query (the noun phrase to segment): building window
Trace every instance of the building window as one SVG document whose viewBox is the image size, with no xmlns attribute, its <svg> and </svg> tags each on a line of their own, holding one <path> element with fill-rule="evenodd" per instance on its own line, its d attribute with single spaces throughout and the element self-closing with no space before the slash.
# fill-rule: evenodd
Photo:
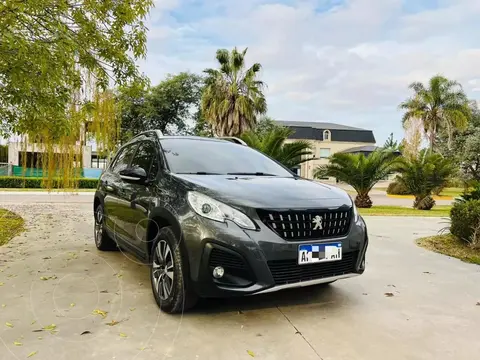
<svg viewBox="0 0 480 360">
<path fill-rule="evenodd" d="M 330 149 L 328 148 L 320 148 L 319 155 L 320 158 L 329 158 L 330 156 Z"/>
<path fill-rule="evenodd" d="M 330 141 L 331 139 L 331 132 L 329 130 L 325 130 L 323 133 L 323 140 L 326 141 Z"/>
</svg>

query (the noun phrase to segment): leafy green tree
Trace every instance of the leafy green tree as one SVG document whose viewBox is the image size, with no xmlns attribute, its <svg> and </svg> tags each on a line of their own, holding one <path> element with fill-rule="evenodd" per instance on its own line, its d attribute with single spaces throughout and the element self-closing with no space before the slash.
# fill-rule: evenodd
<svg viewBox="0 0 480 360">
<path fill-rule="evenodd" d="M 357 193 L 355 200 L 356 206 L 360 208 L 369 208 L 373 205 L 369 195 L 370 191 L 377 182 L 383 179 L 394 171 L 399 159 L 392 151 L 384 150 L 377 150 L 366 156 L 364 154 L 338 153 L 334 153 L 330 158 L 329 164 L 319 166 L 314 170 L 314 178 L 334 177 L 338 180 L 346 183 L 353 187 Z"/>
<path fill-rule="evenodd" d="M 396 181 L 405 187 L 409 192 L 415 196 L 413 207 L 420 210 L 429 210 L 435 205 L 435 201 L 431 196 L 435 189 L 444 187 L 450 178 L 455 175 L 457 168 L 450 160 L 437 153 L 433 153 L 431 150 L 423 149 L 416 158 L 401 158 L 396 170 L 401 174 L 397 176 Z"/>
<path fill-rule="evenodd" d="M 439 152 L 446 157 L 453 159 L 460 167 L 462 171 L 462 179 L 466 182 L 476 182 L 480 181 L 480 111 L 475 103 L 471 103 L 472 115 L 467 128 L 463 131 L 457 131 L 453 134 L 452 145 L 449 149 L 448 142 L 448 135 L 442 131 L 438 133 L 437 141 Z"/>
<path fill-rule="evenodd" d="M 302 140 L 298 140 L 291 142 L 286 142 L 293 131 L 285 127 L 279 126 L 270 129 L 258 132 L 251 130 L 242 134 L 241 137 L 247 144 L 247 145 L 260 151 L 281 163 L 288 168 L 291 169 L 313 158 L 311 150 L 312 146 L 310 142 Z"/>
<path fill-rule="evenodd" d="M 391 133 L 389 137 L 387 139 L 383 147 L 385 149 L 391 150 L 394 151 L 398 151 L 400 148 L 400 144 L 399 146 L 398 141 L 394 141 L 393 137 L 393 133 Z"/>
<path fill-rule="evenodd" d="M 149 89 L 138 91 L 131 93 L 131 89 L 127 88 L 123 88 L 118 92 L 117 99 L 120 105 L 121 131 L 127 138 L 146 130 L 157 129 L 167 134 L 189 133 L 191 127 L 195 126 L 200 115 L 199 109 L 203 80 L 199 75 L 186 72 L 183 72 L 176 75 L 169 75 L 158 85 Z"/>
<path fill-rule="evenodd" d="M 458 82 L 449 80 L 442 76 L 437 75 L 431 78 L 427 86 L 419 82 L 414 82 L 408 87 L 414 91 L 413 96 L 400 104 L 400 108 L 404 110 L 403 123 L 406 128 L 410 119 L 419 119 L 422 121 L 425 135 L 428 137 L 431 151 L 435 146 L 435 140 L 438 132 L 443 129 L 448 135 L 450 145 L 452 136 L 455 130 L 461 130 L 466 128 L 470 115 L 470 110 L 467 98 L 461 86 Z"/>
<path fill-rule="evenodd" d="M 216 54 L 216 58 L 220 66 L 219 69 L 207 69 L 203 72 L 207 73 L 206 85 L 202 97 L 201 108 L 206 120 L 210 122 L 216 136 L 238 136 L 254 127 L 258 115 L 265 114 L 267 110 L 266 100 L 263 93 L 264 83 L 257 79 L 262 66 L 257 62 L 246 70 L 245 61 L 246 49 L 240 52 L 235 48 L 230 52 L 225 49 L 219 49 Z"/>
<path fill-rule="evenodd" d="M 153 4 L 153 0 L 117 0 L 113 1 L 81 0 L 72 1 L 66 0 L 7 0 L 0 3 L 0 116 L 1 122 L 0 129 L 5 133 L 15 132 L 20 133 L 44 131 L 52 136 L 59 132 L 66 134 L 79 131 L 71 128 L 72 111 L 66 111 L 71 107 L 83 106 L 87 94 L 93 89 L 106 89 L 110 81 L 123 84 L 140 79 L 134 60 L 144 56 L 146 52 L 146 29 L 144 20 Z"/>
</svg>

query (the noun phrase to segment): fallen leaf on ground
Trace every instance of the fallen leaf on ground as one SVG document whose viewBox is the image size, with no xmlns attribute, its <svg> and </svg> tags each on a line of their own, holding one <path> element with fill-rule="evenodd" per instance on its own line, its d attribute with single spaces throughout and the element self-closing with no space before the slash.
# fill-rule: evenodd
<svg viewBox="0 0 480 360">
<path fill-rule="evenodd" d="M 21 346 L 24 345 L 20 342 L 15 341 L 14 344 L 16 346 Z"/>
<path fill-rule="evenodd" d="M 110 321 L 112 322 L 106 323 L 106 325 L 113 326 L 119 324 L 119 322 L 115 320 Z"/>
<path fill-rule="evenodd" d="M 145 350 L 145 347 L 141 347 L 141 348 L 138 349 L 142 351 Z"/>
<path fill-rule="evenodd" d="M 31 323 L 31 325 L 35 324 L 36 322 L 36 320 L 33 320 Z"/>
<path fill-rule="evenodd" d="M 392 297 L 395 295 L 393 293 L 389 292 L 388 292 L 384 294 L 386 297 Z"/>
<path fill-rule="evenodd" d="M 108 290 L 103 290 L 101 291 L 99 292 L 101 293 L 108 293 Z"/>
<path fill-rule="evenodd" d="M 5 308 L 6 306 L 6 304 L 2 304 L 2 308 Z"/>
<path fill-rule="evenodd" d="M 44 281 L 52 279 L 56 279 L 58 278 L 54 275 L 52 276 L 43 276 L 39 278 Z"/>
<path fill-rule="evenodd" d="M 38 336 L 37 339 L 42 340 L 44 338 L 42 336 Z"/>
<path fill-rule="evenodd" d="M 129 308 L 130 311 L 134 311 L 137 309 L 134 307 Z"/>
<path fill-rule="evenodd" d="M 76 304 L 75 303 L 71 303 L 70 306 L 70 307 L 74 307 Z"/>
<path fill-rule="evenodd" d="M 478 302 L 477 301 L 476 306 L 480 306 L 480 302 Z"/>
<path fill-rule="evenodd" d="M 37 354 L 37 351 L 34 351 L 30 353 L 27 357 L 28 358 L 29 358 Z"/>
<path fill-rule="evenodd" d="M 80 334 L 81 335 L 91 334 L 91 332 L 89 331 L 85 331 Z"/>
<path fill-rule="evenodd" d="M 4 324 L 8 327 L 13 328 L 14 326 L 14 325 L 8 322 L 7 322 Z"/>
<path fill-rule="evenodd" d="M 55 334 L 57 332 L 56 330 L 56 326 L 55 324 L 52 324 L 45 326 L 41 329 L 47 331 L 50 331 L 51 334 Z"/>
<path fill-rule="evenodd" d="M 0 282 L 0 286 L 3 286 L 5 284 L 2 282 Z"/>
<path fill-rule="evenodd" d="M 102 310 L 96 309 L 92 312 L 92 314 L 97 315 L 103 316 L 101 317 L 104 318 L 107 316 L 108 312 Z"/>
<path fill-rule="evenodd" d="M 255 355 L 252 351 L 248 350 L 247 351 L 248 355 L 252 356 L 250 357 L 255 357 Z"/>
<path fill-rule="evenodd" d="M 119 336 L 125 338 L 127 337 L 127 335 L 123 333 L 120 333 Z"/>
<path fill-rule="evenodd" d="M 425 271 L 422 273 L 427 274 L 432 274 L 432 273 L 428 271 Z"/>
<path fill-rule="evenodd" d="M 368 293 L 362 293 L 362 295 L 368 295 Z"/>
<path fill-rule="evenodd" d="M 391 287 L 397 287 L 395 285 L 391 284 L 387 286 Z"/>
</svg>

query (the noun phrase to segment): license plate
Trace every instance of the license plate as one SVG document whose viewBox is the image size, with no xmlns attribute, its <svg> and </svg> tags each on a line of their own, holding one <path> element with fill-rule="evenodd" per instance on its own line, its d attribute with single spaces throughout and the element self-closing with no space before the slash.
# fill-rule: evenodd
<svg viewBox="0 0 480 360">
<path fill-rule="evenodd" d="M 309 245 L 299 245 L 298 252 L 298 265 L 333 261 L 337 261 L 342 259 L 342 242 L 336 242 L 334 243 L 315 244 Z"/>
</svg>

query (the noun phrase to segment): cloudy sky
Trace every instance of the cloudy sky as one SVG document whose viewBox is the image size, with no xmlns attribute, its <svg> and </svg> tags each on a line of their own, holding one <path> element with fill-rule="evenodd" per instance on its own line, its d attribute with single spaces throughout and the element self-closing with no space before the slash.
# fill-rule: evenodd
<svg viewBox="0 0 480 360">
<path fill-rule="evenodd" d="M 401 114 L 397 108 L 398 104 L 409 95 L 408 84 L 413 81 L 424 81 L 438 73 L 461 82 L 471 98 L 480 99 L 480 0 L 226 0 L 156 0 L 156 6 L 149 15 L 148 58 L 140 63 L 141 70 L 147 74 L 155 85 L 168 73 L 184 71 L 200 72 L 205 68 L 215 66 L 215 51 L 219 48 L 248 47 L 247 62 L 259 62 L 263 65 L 262 78 L 267 84 L 268 114 L 276 119 L 295 121 L 325 121 L 372 129 L 380 145 L 392 131 L 395 138 L 402 138 L 403 132 L 400 124 Z"/>
</svg>

